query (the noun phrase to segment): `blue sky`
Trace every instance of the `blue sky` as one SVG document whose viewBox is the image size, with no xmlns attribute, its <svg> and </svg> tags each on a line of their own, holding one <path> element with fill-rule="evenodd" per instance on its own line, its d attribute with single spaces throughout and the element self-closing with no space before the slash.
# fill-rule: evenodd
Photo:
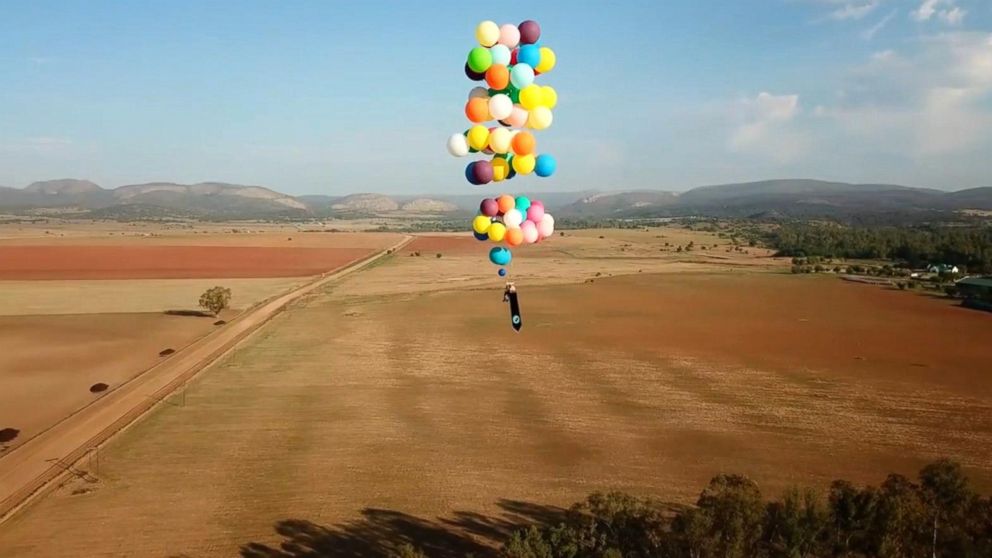
<svg viewBox="0 0 992 558">
<path fill-rule="evenodd" d="M 88 178 L 108 187 L 159 180 L 189 183 L 209 180 L 264 185 L 294 194 L 471 192 L 461 173 L 466 160 L 449 157 L 444 146 L 448 134 L 468 127 L 462 109 L 471 84 L 461 70 L 478 21 L 515 22 L 533 18 L 543 25 L 542 43 L 557 50 L 558 67 L 538 79 L 560 93 L 553 127 L 538 133 L 538 148 L 559 158 L 559 172 L 551 179 L 521 178 L 528 191 L 647 188 L 682 190 L 698 185 L 782 177 L 807 177 L 860 182 L 886 182 L 950 189 L 992 185 L 992 2 L 985 0 L 666 0 L 616 2 L 568 1 L 435 2 L 383 1 L 345 2 L 115 2 L 65 1 L 0 2 L 0 184 L 19 187 L 35 180 L 63 177 Z"/>
</svg>

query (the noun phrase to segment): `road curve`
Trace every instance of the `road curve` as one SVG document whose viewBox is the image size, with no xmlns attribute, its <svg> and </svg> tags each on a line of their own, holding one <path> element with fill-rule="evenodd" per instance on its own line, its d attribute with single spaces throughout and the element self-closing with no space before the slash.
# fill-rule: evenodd
<svg viewBox="0 0 992 558">
<path fill-rule="evenodd" d="M 93 449 L 136 420 L 206 367 L 213 363 L 255 332 L 290 303 L 330 282 L 357 271 L 408 244 L 414 237 L 406 235 L 403 240 L 390 248 L 321 276 L 301 287 L 250 309 L 224 326 L 176 353 L 167 360 L 115 389 L 90 405 L 0 457 L 0 523 L 12 516 L 14 512 L 59 484 L 55 482 L 70 475 L 71 467 Z"/>
</svg>

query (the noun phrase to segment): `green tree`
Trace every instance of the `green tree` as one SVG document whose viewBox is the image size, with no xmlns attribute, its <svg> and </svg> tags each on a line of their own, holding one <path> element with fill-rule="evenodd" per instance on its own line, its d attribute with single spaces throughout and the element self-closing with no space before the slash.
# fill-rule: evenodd
<svg viewBox="0 0 992 558">
<path fill-rule="evenodd" d="M 942 534 L 942 538 L 955 538 L 959 527 L 964 523 L 964 515 L 975 496 L 969 488 L 967 479 L 964 475 L 958 463 L 943 459 L 925 466 L 919 473 L 920 485 L 920 492 L 928 514 L 932 521 L 932 539 L 931 554 L 933 558 L 944 554 L 938 552 L 938 535 Z"/>
<path fill-rule="evenodd" d="M 739 475 L 720 475 L 712 479 L 696 503 L 704 525 L 708 526 L 705 547 L 712 549 L 713 555 L 725 558 L 749 558 L 758 555 L 763 531 L 765 508 L 758 486 L 749 478 Z"/>
<path fill-rule="evenodd" d="M 820 556 L 824 550 L 826 530 L 828 526 L 828 516 L 818 495 L 810 489 L 801 490 L 794 488 L 786 491 L 781 501 L 770 503 L 767 508 L 764 531 L 770 556 L 777 558 L 803 558 Z"/>
<path fill-rule="evenodd" d="M 219 286 L 216 286 L 209 289 L 202 294 L 199 300 L 199 306 L 211 312 L 216 316 L 219 312 L 228 307 L 231 296 L 231 289 Z"/>
<path fill-rule="evenodd" d="M 928 528 L 928 517 L 916 485 L 902 475 L 891 474 L 881 486 L 879 505 L 871 531 L 873 540 L 868 549 L 870 555 L 876 555 L 882 558 L 912 558 L 924 555 L 929 549 L 927 542 Z"/>
</svg>

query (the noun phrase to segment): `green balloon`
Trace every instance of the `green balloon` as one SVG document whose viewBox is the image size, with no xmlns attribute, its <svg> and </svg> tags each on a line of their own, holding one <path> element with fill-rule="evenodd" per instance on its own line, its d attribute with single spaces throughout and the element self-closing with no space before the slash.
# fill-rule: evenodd
<svg viewBox="0 0 992 558">
<path fill-rule="evenodd" d="M 511 84 L 508 87 L 505 93 L 510 97 L 511 101 L 515 104 L 519 104 L 520 89 L 516 87 Z"/>
<path fill-rule="evenodd" d="M 476 72 L 481 73 L 485 72 L 492 64 L 492 55 L 488 49 L 480 46 L 474 48 L 469 52 L 467 62 L 470 69 Z"/>
</svg>

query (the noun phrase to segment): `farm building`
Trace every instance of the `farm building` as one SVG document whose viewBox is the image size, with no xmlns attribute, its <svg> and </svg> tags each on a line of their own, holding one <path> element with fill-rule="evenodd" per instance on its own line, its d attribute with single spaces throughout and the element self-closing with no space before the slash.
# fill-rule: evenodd
<svg viewBox="0 0 992 558">
<path fill-rule="evenodd" d="M 969 277 L 960 280 L 955 283 L 961 296 L 964 298 L 964 305 L 974 308 L 978 308 L 992 311 L 992 277 Z"/>
<path fill-rule="evenodd" d="M 927 268 L 927 272 L 940 274 L 955 273 L 959 273 L 959 269 L 957 266 L 950 264 L 932 264 Z"/>
</svg>

